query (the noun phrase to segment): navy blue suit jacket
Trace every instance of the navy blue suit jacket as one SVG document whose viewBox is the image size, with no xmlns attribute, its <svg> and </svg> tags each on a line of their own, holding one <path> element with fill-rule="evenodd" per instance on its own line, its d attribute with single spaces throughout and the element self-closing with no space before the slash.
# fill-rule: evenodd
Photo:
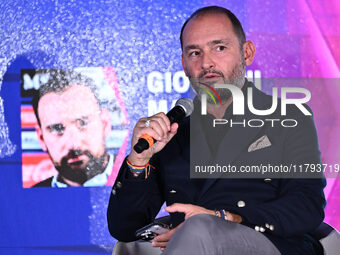
<svg viewBox="0 0 340 255">
<path fill-rule="evenodd" d="M 163 150 L 154 156 L 150 162 L 155 166 L 148 179 L 135 179 L 127 178 L 127 166 L 125 161 L 122 165 L 111 195 L 107 214 L 110 233 L 120 241 L 131 241 L 135 240 L 134 232 L 153 220 L 164 202 L 168 205 L 175 203 L 186 203 L 198 205 L 210 209 L 224 209 L 242 216 L 243 224 L 253 228 L 262 227 L 266 230 L 263 234 L 267 236 L 283 254 L 315 254 L 312 247 L 318 244 L 308 234 L 317 228 L 323 220 L 325 201 L 323 191 L 325 184 L 324 178 L 314 179 L 273 178 L 269 179 L 265 176 L 261 179 L 237 179 L 223 178 L 207 179 L 201 182 L 190 178 L 190 148 L 195 148 L 196 157 L 208 163 L 212 156 L 206 141 L 202 128 L 195 119 L 199 114 L 193 114 L 190 121 L 196 125 L 190 127 L 189 117 L 182 122 L 176 135 L 166 146 Z M 284 128 L 280 125 L 271 128 L 270 122 L 259 128 L 230 128 L 220 143 L 216 158 L 235 165 L 286 164 L 320 163 L 320 153 L 318 149 L 317 135 L 312 117 L 304 115 L 293 105 L 288 110 L 286 118 L 293 118 L 298 120 L 298 126 L 294 128 Z M 271 98 L 255 88 L 253 97 L 258 109 L 268 109 L 271 105 Z M 255 141 L 264 135 L 268 136 L 271 146 L 248 153 L 248 147 Z M 258 117 L 246 110 L 246 118 L 282 118 L 277 111 L 270 116 Z M 172 215 L 174 226 L 184 220 L 184 215 L 176 213 Z M 245 116 L 237 116 L 235 120 Z M 252 86 L 249 82 L 246 86 Z"/>
</svg>

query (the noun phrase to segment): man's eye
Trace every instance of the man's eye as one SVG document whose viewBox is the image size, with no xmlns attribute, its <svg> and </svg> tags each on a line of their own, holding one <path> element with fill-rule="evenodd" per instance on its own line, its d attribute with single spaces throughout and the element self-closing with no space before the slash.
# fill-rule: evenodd
<svg viewBox="0 0 340 255">
<path fill-rule="evenodd" d="M 88 121 L 83 119 L 77 119 L 77 122 L 76 120 L 77 125 L 79 128 L 83 128 L 87 126 L 88 125 Z"/>
<path fill-rule="evenodd" d="M 190 58 L 192 56 L 198 56 L 200 54 L 199 51 L 193 51 L 189 53 Z"/>
<path fill-rule="evenodd" d="M 49 126 L 47 128 L 50 132 L 55 134 L 58 135 L 62 135 L 64 133 L 65 127 L 61 124 L 57 124 Z"/>
<path fill-rule="evenodd" d="M 222 51 L 226 49 L 226 47 L 224 46 L 217 46 L 216 50 L 217 48 L 217 51 Z"/>
</svg>

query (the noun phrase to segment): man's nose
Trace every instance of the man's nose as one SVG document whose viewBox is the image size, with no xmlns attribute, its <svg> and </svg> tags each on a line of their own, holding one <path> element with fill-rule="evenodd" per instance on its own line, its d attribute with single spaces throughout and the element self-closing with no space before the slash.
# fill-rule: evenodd
<svg viewBox="0 0 340 255">
<path fill-rule="evenodd" d="M 64 139 L 65 148 L 66 150 L 75 149 L 81 149 L 81 147 L 83 139 L 83 135 L 82 135 L 80 130 L 74 125 L 70 125 L 65 129 L 63 137 Z"/>
<path fill-rule="evenodd" d="M 211 69 L 215 67 L 215 64 L 213 59 L 210 55 L 206 53 L 207 54 L 203 54 L 201 58 L 201 65 L 202 69 L 206 70 L 207 69 Z"/>
</svg>

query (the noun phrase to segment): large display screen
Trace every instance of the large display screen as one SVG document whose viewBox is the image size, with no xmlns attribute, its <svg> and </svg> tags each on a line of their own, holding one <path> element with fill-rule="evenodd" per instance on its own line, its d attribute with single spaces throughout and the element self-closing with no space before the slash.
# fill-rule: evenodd
<svg viewBox="0 0 340 255">
<path fill-rule="evenodd" d="M 70 171 L 71 176 L 74 171 L 87 172 L 87 177 L 82 175 L 70 177 L 76 182 L 72 186 L 78 185 L 87 187 L 96 186 L 112 186 L 126 152 L 129 130 L 129 121 L 124 102 L 121 96 L 118 80 L 114 68 L 108 67 L 77 68 L 65 71 L 54 69 L 49 70 L 21 69 L 21 124 L 22 130 L 21 135 L 23 187 L 58 187 L 58 171 Z M 73 74 L 88 80 L 93 85 L 89 91 L 84 90 L 86 84 L 66 84 L 65 88 L 58 89 L 61 79 L 67 79 L 67 73 Z M 31 101 L 42 91 L 44 86 L 50 86 L 45 93 L 39 97 L 37 114 Z M 40 122 L 36 121 L 39 115 Z M 96 100 L 90 99 L 94 96 Z M 49 79 L 56 79 L 50 82 Z"/>
</svg>

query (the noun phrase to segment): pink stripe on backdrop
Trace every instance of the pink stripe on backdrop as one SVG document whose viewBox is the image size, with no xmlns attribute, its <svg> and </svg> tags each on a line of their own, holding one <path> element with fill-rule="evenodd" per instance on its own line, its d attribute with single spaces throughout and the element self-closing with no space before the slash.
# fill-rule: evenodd
<svg viewBox="0 0 340 255">
<path fill-rule="evenodd" d="M 125 158 L 126 150 L 128 142 L 129 134 L 129 132 L 127 132 L 127 134 L 119 151 L 116 157 L 111 175 L 110 175 L 106 184 L 106 186 L 112 186 L 114 183 L 117 177 L 120 167 L 122 164 Z"/>
<path fill-rule="evenodd" d="M 318 2 L 309 1 L 308 3 L 304 0 L 298 0 L 297 2 L 300 14 L 304 21 L 306 32 L 310 36 L 309 39 L 320 71 L 321 77 L 328 78 L 335 78 L 340 79 L 340 70 L 323 34 L 311 10 L 321 10 L 317 7 Z M 323 110 L 325 112 L 331 110 L 335 111 L 335 119 L 330 132 L 330 139 L 327 147 L 327 151 L 324 152 L 325 163 L 332 164 L 340 164 L 340 148 L 339 144 L 340 138 L 340 122 L 339 118 L 340 114 L 340 105 L 339 101 L 340 95 L 340 84 L 330 81 L 324 88 L 328 95 L 327 95 L 330 99 L 329 105 L 324 105 Z M 338 228 L 340 227 L 340 219 L 337 212 L 339 207 L 339 195 L 337 194 L 339 183 L 338 179 L 332 178 L 327 178 L 327 185 L 324 191 L 328 203 L 326 209 L 326 214 L 325 221 Z M 332 3 L 328 2 L 328 6 L 333 5 L 335 9 L 340 7 L 338 1 L 333 1 Z"/>
<path fill-rule="evenodd" d="M 113 67 L 102 67 L 102 70 L 107 81 L 110 87 L 114 90 L 116 99 L 118 103 L 124 117 L 124 121 L 120 124 L 129 124 L 128 116 L 125 105 L 120 93 L 118 80 L 116 74 L 116 73 Z"/>
</svg>

